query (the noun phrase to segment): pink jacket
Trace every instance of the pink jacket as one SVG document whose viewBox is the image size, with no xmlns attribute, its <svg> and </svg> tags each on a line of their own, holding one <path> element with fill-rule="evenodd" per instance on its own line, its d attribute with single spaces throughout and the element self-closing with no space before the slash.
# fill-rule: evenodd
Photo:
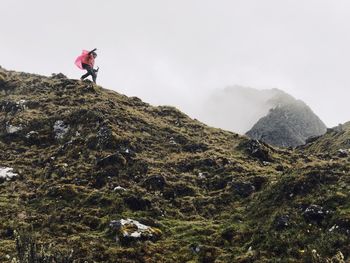
<svg viewBox="0 0 350 263">
<path fill-rule="evenodd" d="M 94 65 L 94 58 L 92 54 L 89 55 L 89 51 L 85 50 L 83 50 L 81 55 L 76 58 L 75 63 L 75 64 L 78 68 L 83 69 L 82 64 L 87 64 L 91 66 L 92 68 Z"/>
</svg>

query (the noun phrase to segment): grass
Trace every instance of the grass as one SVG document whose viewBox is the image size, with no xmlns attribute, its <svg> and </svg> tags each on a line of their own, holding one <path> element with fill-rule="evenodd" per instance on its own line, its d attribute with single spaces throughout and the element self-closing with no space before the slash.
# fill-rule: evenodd
<svg viewBox="0 0 350 263">
<path fill-rule="evenodd" d="M 2 221 L 0 225 L 0 262 L 9 262 L 16 254 L 13 230 L 20 229 L 35 234 L 38 244 L 54 244 L 59 251 L 74 250 L 73 257 L 77 262 L 306 262 L 312 262 L 312 250 L 316 249 L 323 261 L 329 260 L 340 251 L 349 259 L 349 237 L 346 233 L 349 211 L 349 159 L 336 157 L 337 147 L 349 139 L 347 125 L 343 133 L 328 133 L 313 144 L 297 149 L 280 149 L 262 144 L 260 149 L 268 153 L 270 160 L 266 162 L 251 154 L 244 145 L 251 143 L 246 137 L 210 127 L 190 118 L 175 108 L 166 106 L 154 107 L 136 98 L 131 98 L 86 82 L 81 82 L 57 76 L 47 77 L 0 69 L 3 78 L 0 82 L 0 105 L 26 99 L 26 110 L 7 111 L 0 107 L 0 166 L 11 167 L 20 175 L 16 180 L 0 184 L 0 208 Z M 146 240 L 123 245 L 115 241 L 115 234 L 109 227 L 110 221 L 131 218 L 162 231 L 162 237 L 156 241 Z M 305 208 L 314 204 L 333 211 L 319 224 L 307 221 L 304 215 Z M 61 140 L 55 139 L 53 124 L 60 119 L 70 128 Z M 4 128 L 7 122 L 24 126 L 18 134 L 8 134 Z M 276 229 L 276 219 L 288 215 L 289 224 L 287 228 Z M 335 141 L 334 151 L 324 154 L 323 144 L 331 145 Z M 328 231 L 336 223 L 342 228 L 334 232 Z M 116 158 L 103 162 L 99 160 L 114 154 Z M 114 190 L 119 185 L 127 190 Z"/>
</svg>

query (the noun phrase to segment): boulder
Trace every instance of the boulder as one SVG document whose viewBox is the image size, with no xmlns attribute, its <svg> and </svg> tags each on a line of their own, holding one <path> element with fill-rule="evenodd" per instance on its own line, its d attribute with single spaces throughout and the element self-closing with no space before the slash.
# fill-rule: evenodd
<svg viewBox="0 0 350 263">
<path fill-rule="evenodd" d="M 166 179 L 161 175 L 151 175 L 143 181 L 142 185 L 149 190 L 153 190 L 153 191 L 157 190 L 159 191 L 163 190 L 167 183 L 166 184 Z"/>
<path fill-rule="evenodd" d="M 115 238 L 117 242 L 123 245 L 127 245 L 133 242 L 138 241 L 143 241 L 148 240 L 155 241 L 159 239 L 162 235 L 162 231 L 160 229 L 142 224 L 135 220 L 129 218 L 125 219 L 115 220 L 111 221 L 109 225 L 113 232 L 117 233 L 116 234 Z"/>
<path fill-rule="evenodd" d="M 330 213 L 330 211 L 325 209 L 322 206 L 312 204 L 306 208 L 303 213 L 303 215 L 306 221 L 310 222 L 314 222 L 320 224 Z"/>
<path fill-rule="evenodd" d="M 10 181 L 15 179 L 15 178 L 19 175 L 13 172 L 13 168 L 5 167 L 0 167 L 0 183 L 2 183 L 6 181 Z"/>
<path fill-rule="evenodd" d="M 97 160 L 97 166 L 101 167 L 112 166 L 110 165 L 116 166 L 120 166 L 122 167 L 126 165 L 126 159 L 118 152 L 114 154 L 112 154 Z"/>
<path fill-rule="evenodd" d="M 345 158 L 349 156 L 349 150 L 341 149 L 340 148 L 337 152 L 338 157 L 343 158 Z"/>
<path fill-rule="evenodd" d="M 255 190 L 255 189 L 254 185 L 248 182 L 232 182 L 232 184 L 231 188 L 235 194 L 237 194 L 242 197 L 247 197 L 251 195 Z"/>
<path fill-rule="evenodd" d="M 55 134 L 55 138 L 58 140 L 63 139 L 65 135 L 66 135 L 70 128 L 69 125 L 65 124 L 62 120 L 57 120 L 54 124 L 53 129 Z"/>
<path fill-rule="evenodd" d="M 263 143 L 257 140 L 249 140 L 245 142 L 241 144 L 240 143 L 240 148 L 243 148 L 247 154 L 251 156 L 252 157 L 256 158 L 263 162 L 272 162 L 273 160 L 270 154 L 269 148 Z"/>
<path fill-rule="evenodd" d="M 288 228 L 290 225 L 290 220 L 289 215 L 279 215 L 281 216 L 276 216 L 273 223 L 273 227 L 277 230 L 282 230 Z"/>
</svg>

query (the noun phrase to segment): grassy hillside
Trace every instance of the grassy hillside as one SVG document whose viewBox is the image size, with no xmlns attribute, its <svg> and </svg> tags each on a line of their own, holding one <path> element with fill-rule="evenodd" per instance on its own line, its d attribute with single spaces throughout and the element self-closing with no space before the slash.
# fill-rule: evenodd
<svg viewBox="0 0 350 263">
<path fill-rule="evenodd" d="M 301 149 L 305 149 L 308 153 L 313 154 L 317 154 L 321 157 L 327 155 L 328 158 L 332 156 L 335 158 L 345 156 L 350 154 L 350 122 L 344 123 L 346 124 L 341 124 L 336 127 L 328 129 L 326 134 L 323 136 L 310 139 L 306 146 L 301 147 Z"/>
<path fill-rule="evenodd" d="M 336 159 L 310 155 L 308 149 L 292 151 L 278 149 L 233 133 L 209 127 L 189 117 L 172 107 L 154 107 L 135 97 L 131 98 L 89 83 L 68 79 L 61 74 L 48 77 L 0 69 L 0 205 L 1 209 L 0 236 L 0 262 L 9 262 L 16 256 L 16 232 L 31 234 L 39 245 L 51 245 L 45 249 L 67 253 L 73 250 L 72 258 L 77 262 L 318 262 L 325 262 L 333 257 L 349 257 L 349 161 L 348 156 Z"/>
</svg>

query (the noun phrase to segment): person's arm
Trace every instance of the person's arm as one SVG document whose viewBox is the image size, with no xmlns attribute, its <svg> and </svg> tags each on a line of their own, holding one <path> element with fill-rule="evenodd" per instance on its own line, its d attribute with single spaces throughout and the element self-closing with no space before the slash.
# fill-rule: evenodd
<svg viewBox="0 0 350 263">
<path fill-rule="evenodd" d="M 95 48 L 88 53 L 90 55 L 95 51 L 98 49 L 96 48 Z"/>
</svg>

